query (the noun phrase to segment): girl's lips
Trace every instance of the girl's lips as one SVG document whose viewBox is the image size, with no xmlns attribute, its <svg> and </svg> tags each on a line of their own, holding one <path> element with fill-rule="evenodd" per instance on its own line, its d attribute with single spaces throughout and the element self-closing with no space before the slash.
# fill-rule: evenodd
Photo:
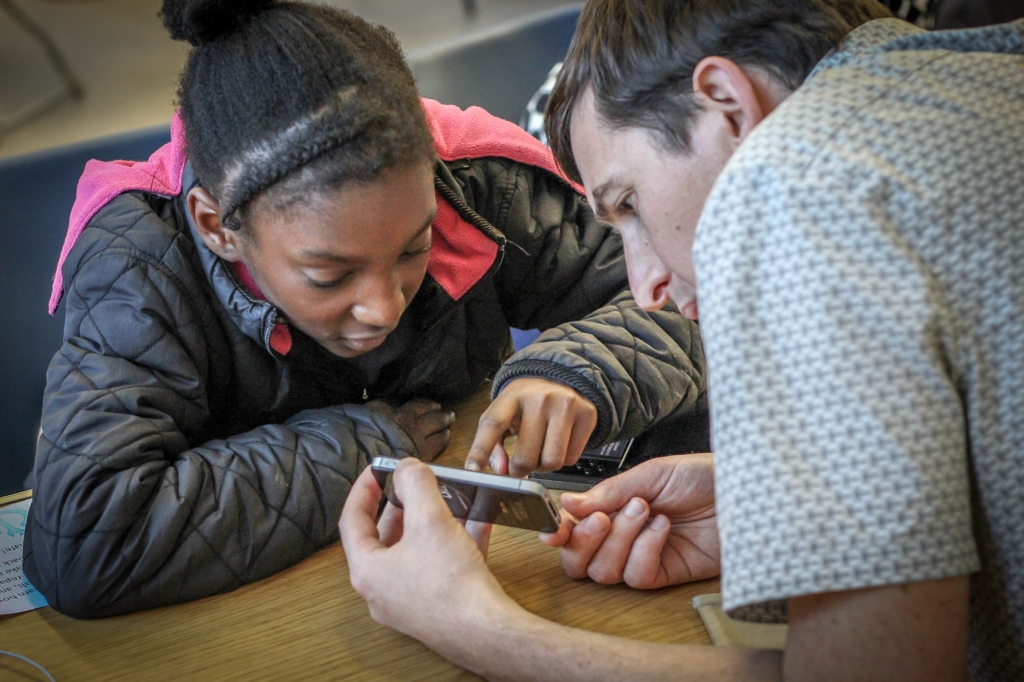
<svg viewBox="0 0 1024 682">
<path fill-rule="evenodd" d="M 375 348 L 382 344 L 388 335 L 384 334 L 372 337 L 350 338 L 347 337 L 342 339 L 343 343 L 351 349 L 360 352 L 366 352 Z"/>
</svg>

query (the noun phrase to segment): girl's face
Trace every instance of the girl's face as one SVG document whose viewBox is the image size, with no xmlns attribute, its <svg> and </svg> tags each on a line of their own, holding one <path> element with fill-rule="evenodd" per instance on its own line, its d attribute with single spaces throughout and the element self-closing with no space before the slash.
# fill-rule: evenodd
<svg viewBox="0 0 1024 682">
<path fill-rule="evenodd" d="M 290 323 L 337 356 L 351 358 L 378 347 L 397 326 L 400 318 L 418 290 L 425 275 L 431 243 L 431 225 L 436 212 L 432 165 L 424 163 L 389 169 L 369 183 L 345 185 L 279 211 L 251 211 L 252 218 L 244 228 L 248 233 L 235 241 L 239 258 L 247 267 L 266 298 L 283 312 Z"/>
</svg>

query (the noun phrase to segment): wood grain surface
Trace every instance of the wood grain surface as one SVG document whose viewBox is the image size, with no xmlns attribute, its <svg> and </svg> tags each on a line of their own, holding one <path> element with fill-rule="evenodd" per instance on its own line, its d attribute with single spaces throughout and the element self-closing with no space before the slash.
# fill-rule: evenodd
<svg viewBox="0 0 1024 682">
<path fill-rule="evenodd" d="M 345 558 L 339 543 L 272 577 L 220 596 L 135 614 L 91 621 L 70 619 L 47 607 L 16 615 L 0 617 L 0 648 L 34 659 L 52 673 L 58 682 L 176 680 L 446 680 L 477 679 L 412 639 L 376 624 L 370 617 L 364 601 L 350 588 Z M 691 602 L 694 595 L 719 591 L 717 579 L 654 591 L 637 591 L 622 585 L 608 586 L 568 579 L 559 567 L 557 551 L 540 543 L 532 532 L 495 527 L 488 564 L 508 593 L 528 610 L 556 622 L 593 631 L 656 642 L 707 644 L 711 642 Z M 460 467 L 470 446 L 478 417 L 489 401 L 486 387 L 453 407 L 459 413 L 450 444 L 437 463 Z M 44 680 L 40 672 L 17 660 L 0 656 L 0 681 Z"/>
</svg>

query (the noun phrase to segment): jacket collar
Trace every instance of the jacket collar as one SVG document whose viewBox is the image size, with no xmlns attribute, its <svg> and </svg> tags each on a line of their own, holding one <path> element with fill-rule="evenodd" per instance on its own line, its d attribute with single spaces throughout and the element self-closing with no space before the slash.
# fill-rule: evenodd
<svg viewBox="0 0 1024 682">
<path fill-rule="evenodd" d="M 182 189 L 178 197 L 180 211 L 187 223 L 197 250 L 204 272 L 217 298 L 242 333 L 271 352 L 285 356 L 290 349 L 291 343 L 286 321 L 275 306 L 247 288 L 229 265 L 210 250 L 202 240 L 187 208 L 187 193 L 200 183 L 190 163 L 185 162 L 182 178 Z"/>
</svg>

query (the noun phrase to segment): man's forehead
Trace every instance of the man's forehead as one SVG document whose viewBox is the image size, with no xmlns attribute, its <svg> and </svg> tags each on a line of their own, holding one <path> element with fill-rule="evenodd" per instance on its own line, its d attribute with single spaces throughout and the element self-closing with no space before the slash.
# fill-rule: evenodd
<svg viewBox="0 0 1024 682">
<path fill-rule="evenodd" d="M 603 197 L 618 181 L 616 170 L 618 154 L 614 153 L 614 131 L 604 123 L 596 109 L 595 99 L 592 90 L 588 87 L 582 94 L 573 110 L 571 122 L 571 139 L 574 158 L 592 202 L 597 204 L 594 208 L 599 208 Z"/>
<path fill-rule="evenodd" d="M 606 126 L 602 125 L 601 118 L 597 110 L 595 97 L 592 89 L 589 85 L 580 95 L 576 104 L 573 108 L 570 123 L 571 140 L 575 151 L 578 142 L 586 144 L 592 143 L 595 138 L 600 138 L 604 132 L 610 132 Z"/>
</svg>

